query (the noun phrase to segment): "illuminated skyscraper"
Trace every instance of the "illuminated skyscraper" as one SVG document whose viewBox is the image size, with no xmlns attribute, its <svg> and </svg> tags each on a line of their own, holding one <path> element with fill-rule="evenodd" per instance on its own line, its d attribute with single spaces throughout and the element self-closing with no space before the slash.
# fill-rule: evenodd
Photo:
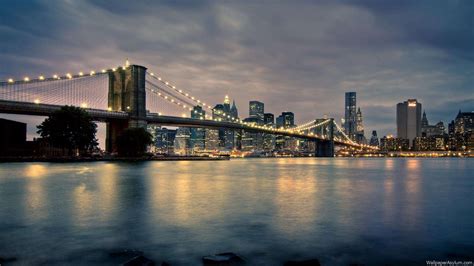
<svg viewBox="0 0 474 266">
<path fill-rule="evenodd" d="M 365 136 L 363 123 L 363 119 L 362 114 L 360 108 L 358 108 L 356 116 L 357 117 L 356 122 L 357 122 L 356 131 L 356 141 L 359 143 L 364 144 L 367 142 Z"/>
<path fill-rule="evenodd" d="M 195 151 L 200 150 L 204 150 L 205 148 L 205 129 L 203 128 L 190 128 L 190 145 L 192 150 Z M 205 117 L 205 112 L 202 108 L 202 107 L 198 105 L 193 108 L 190 115 L 192 119 L 204 119 Z"/>
<path fill-rule="evenodd" d="M 231 116 L 234 118 L 238 118 L 238 110 L 235 103 L 235 99 L 232 104 L 232 106 L 230 110 Z"/>
<path fill-rule="evenodd" d="M 421 113 L 422 105 L 415 99 L 409 99 L 402 103 L 397 103 L 397 137 L 403 139 L 408 139 L 411 147 L 413 142 L 414 138 L 421 136 Z"/>
<path fill-rule="evenodd" d="M 356 138 L 357 123 L 356 104 L 356 92 L 346 92 L 345 95 L 345 117 L 344 121 L 345 121 L 344 125 L 345 133 L 353 140 L 357 139 Z"/>
<path fill-rule="evenodd" d="M 377 131 L 375 129 L 374 131 L 373 129 L 372 134 L 370 141 L 370 145 L 375 146 L 377 146 L 378 148 L 379 144 L 379 140 L 377 135 Z"/>
<path fill-rule="evenodd" d="M 252 118 L 256 118 L 258 122 L 258 124 L 263 124 L 264 122 L 264 104 L 263 102 L 255 101 L 250 101 L 249 104 L 249 117 Z"/>
<path fill-rule="evenodd" d="M 294 127 L 294 113 L 292 112 L 282 112 L 282 114 L 281 115 L 277 117 L 276 122 L 277 127 L 281 127 L 288 128 Z"/>
</svg>

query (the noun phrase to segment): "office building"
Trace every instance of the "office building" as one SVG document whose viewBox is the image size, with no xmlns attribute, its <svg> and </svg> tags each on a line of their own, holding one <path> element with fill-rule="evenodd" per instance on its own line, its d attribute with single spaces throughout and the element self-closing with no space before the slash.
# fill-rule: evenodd
<svg viewBox="0 0 474 266">
<path fill-rule="evenodd" d="M 362 144 L 366 144 L 367 141 L 366 140 L 364 130 L 362 113 L 359 107 L 356 114 L 356 142 Z"/>
<path fill-rule="evenodd" d="M 177 130 L 174 142 L 174 153 L 180 155 L 190 155 L 191 153 L 190 138 L 190 132 L 189 128 L 183 127 L 179 127 Z"/>
<path fill-rule="evenodd" d="M 264 124 L 267 125 L 274 125 L 275 121 L 274 120 L 274 115 L 271 113 L 265 113 L 264 116 Z"/>
<path fill-rule="evenodd" d="M 344 128 L 345 132 L 347 136 L 353 140 L 356 140 L 357 121 L 356 102 L 356 92 L 346 92 L 345 95 L 345 107 Z"/>
<path fill-rule="evenodd" d="M 412 145 L 414 138 L 421 136 L 421 113 L 422 105 L 415 99 L 410 99 L 402 103 L 397 103 L 397 119 L 396 117 L 397 125 L 397 137 L 403 139 L 408 139 L 410 146 Z"/>
<path fill-rule="evenodd" d="M 190 128 L 190 147 L 193 151 L 197 151 L 204 150 L 205 148 L 205 129 L 203 128 Z M 205 118 L 205 112 L 201 106 L 197 105 L 198 106 L 194 106 L 193 110 L 191 112 L 191 118 L 196 119 L 201 119 L 201 120 Z"/>
<path fill-rule="evenodd" d="M 380 145 L 379 140 L 377 135 L 377 131 L 375 129 L 374 131 L 373 129 L 372 134 L 370 141 L 370 145 L 372 146 L 376 146 L 378 147 Z"/>
<path fill-rule="evenodd" d="M 281 112 L 283 113 L 279 116 L 278 116 L 276 120 L 276 124 L 277 128 L 290 128 L 295 126 L 294 121 L 295 120 L 294 115 L 292 112 Z"/>
<path fill-rule="evenodd" d="M 162 154 L 173 154 L 174 152 L 174 142 L 176 134 L 176 130 L 168 129 L 167 128 L 155 127 L 152 134 L 154 137 L 154 146 L 153 148 L 155 153 Z"/>
<path fill-rule="evenodd" d="M 263 124 L 264 120 L 264 103 L 257 101 L 250 101 L 249 104 L 249 117 L 252 118 L 257 118 L 258 124 Z"/>
</svg>

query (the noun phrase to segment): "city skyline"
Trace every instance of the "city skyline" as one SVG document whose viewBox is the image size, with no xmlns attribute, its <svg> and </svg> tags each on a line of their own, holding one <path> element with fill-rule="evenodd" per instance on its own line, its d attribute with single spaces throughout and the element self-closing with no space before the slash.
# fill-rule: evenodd
<svg viewBox="0 0 474 266">
<path fill-rule="evenodd" d="M 2 63 L 10 67 L 0 69 L 0 79 L 54 73 L 65 70 L 76 73 L 94 68 L 118 65 L 126 57 L 134 63 L 151 66 L 181 87 L 202 95 L 207 102 L 218 103 L 227 93 L 247 117 L 246 105 L 251 99 L 266 103 L 266 111 L 276 115 L 284 111 L 295 112 L 296 124 L 327 115 L 338 119 L 344 116 L 344 91 L 355 91 L 358 95 L 358 105 L 363 110 L 366 133 L 377 130 L 379 136 L 396 133 L 395 104 L 408 98 L 415 98 L 424 103 L 425 110 L 433 121 L 450 122 L 459 110 L 471 111 L 474 101 L 470 93 L 473 82 L 473 29 L 468 27 L 474 8 L 463 1 L 448 5 L 441 2 L 404 2 L 381 6 L 371 2 L 344 3 L 330 2 L 289 4 L 282 2 L 277 4 L 219 3 L 215 2 L 189 3 L 164 3 L 150 8 L 140 3 L 129 6 L 123 3 L 113 5 L 107 2 L 97 4 L 89 2 L 73 3 L 60 2 L 40 3 L 29 1 L 7 5 L 0 11 L 2 18 L 0 31 L 11 41 L 2 45 L 4 51 L 0 56 Z M 418 29 L 407 29 L 396 17 L 401 14 L 408 22 L 423 20 L 423 24 L 414 23 Z M 279 21 L 280 27 L 270 26 L 272 35 L 266 34 L 269 21 Z M 298 39 L 298 50 L 291 45 Z M 344 15 L 345 21 L 338 20 L 339 15 Z M 138 25 L 140 28 L 132 29 L 128 25 Z M 29 133 L 35 128 L 29 125 Z M 444 15 L 446 9 L 453 11 Z M 127 38 L 131 32 L 134 38 Z"/>
</svg>

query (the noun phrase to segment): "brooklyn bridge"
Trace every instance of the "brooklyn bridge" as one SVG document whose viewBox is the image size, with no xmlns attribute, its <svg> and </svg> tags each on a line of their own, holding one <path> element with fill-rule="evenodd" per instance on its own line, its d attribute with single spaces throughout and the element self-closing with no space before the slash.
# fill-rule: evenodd
<svg viewBox="0 0 474 266">
<path fill-rule="evenodd" d="M 261 133 L 300 138 L 315 142 L 315 156 L 326 157 L 334 157 L 334 146 L 338 145 L 360 149 L 377 149 L 372 146 L 356 143 L 347 136 L 333 118 L 321 119 L 316 119 L 291 128 L 277 128 L 272 126 L 246 122 L 225 112 L 211 115 L 204 115 L 198 118 L 193 118 L 185 114 L 189 111 L 193 111 L 193 106 L 200 106 L 205 110 L 212 111 L 212 107 L 199 97 L 177 87 L 159 75 L 150 71 L 144 66 L 129 64 L 128 60 L 125 65 L 118 67 L 74 74 L 68 73 L 63 75 L 55 74 L 50 77 L 40 76 L 36 78 L 24 77 L 18 80 L 12 78 L 0 82 L 0 113 L 46 116 L 66 105 L 83 107 L 94 120 L 106 123 L 106 151 L 111 152 L 116 150 L 116 139 L 125 128 L 146 127 L 150 124 L 204 128 L 223 128 L 227 130 Z"/>
</svg>

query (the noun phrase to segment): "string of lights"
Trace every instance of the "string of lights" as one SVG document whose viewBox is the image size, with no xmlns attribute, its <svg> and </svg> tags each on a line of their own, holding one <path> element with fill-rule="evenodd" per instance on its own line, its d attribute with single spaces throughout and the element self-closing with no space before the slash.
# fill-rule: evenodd
<svg viewBox="0 0 474 266">
<path fill-rule="evenodd" d="M 64 93 L 68 93 L 73 97 L 83 100 L 87 97 L 82 90 L 78 92 L 75 88 L 75 84 L 67 84 L 67 90 L 60 86 L 51 86 L 49 92 L 54 91 L 47 96 L 41 95 L 44 99 L 43 101 L 37 94 L 30 92 L 34 89 L 38 90 L 39 86 L 24 87 L 18 86 L 24 84 L 45 83 L 53 81 L 80 79 L 103 75 L 108 73 L 127 69 L 130 65 L 127 59 L 126 65 L 116 68 L 110 68 L 85 72 L 80 71 L 76 75 L 69 72 L 63 75 L 55 74 L 49 77 L 41 75 L 35 78 L 31 78 L 27 75 L 20 79 L 9 78 L 4 81 L 0 81 L 0 86 L 4 87 L 13 86 L 14 91 L 7 90 L 0 92 L 0 95 L 5 94 L 15 94 L 14 99 L 33 102 L 37 104 L 45 102 L 59 103 Z M 336 129 L 336 133 L 343 137 L 334 136 L 334 140 L 357 147 L 376 148 L 369 145 L 359 144 L 351 140 L 337 124 L 333 120 L 329 119 L 317 123 L 317 120 L 312 120 L 294 128 L 277 128 L 272 125 L 261 125 L 249 122 L 245 122 L 235 117 L 228 113 L 222 112 L 217 114 L 200 116 L 199 119 L 204 119 L 224 122 L 237 123 L 249 127 L 275 133 L 290 133 L 303 136 L 316 136 L 322 138 L 328 137 L 312 132 L 304 132 L 326 125 L 329 121 L 333 121 Z M 147 77 L 151 77 L 152 81 L 157 81 L 159 84 L 146 79 L 146 90 L 166 101 L 173 104 L 186 111 L 193 111 L 193 106 L 200 106 L 205 109 L 211 111 L 213 110 L 212 106 L 206 103 L 199 98 L 182 89 L 178 89 L 175 85 L 152 72 L 146 71 Z M 84 108 L 88 108 L 91 106 L 85 101 L 79 104 Z M 108 99 L 94 99 L 100 104 L 104 104 Z M 182 117 L 188 117 L 187 113 L 183 113 Z"/>
</svg>

